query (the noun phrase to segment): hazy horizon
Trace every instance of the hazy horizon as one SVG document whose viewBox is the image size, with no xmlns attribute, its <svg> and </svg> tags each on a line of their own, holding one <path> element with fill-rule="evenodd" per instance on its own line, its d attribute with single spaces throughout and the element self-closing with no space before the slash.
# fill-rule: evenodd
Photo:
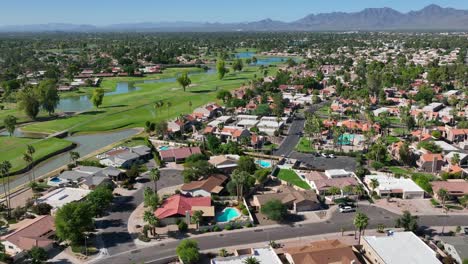
<svg viewBox="0 0 468 264">
<path fill-rule="evenodd" d="M 159 2 L 144 0 L 130 2 L 119 0 L 110 1 L 106 0 L 98 1 L 85 0 L 74 2 L 51 0 L 41 1 L 24 0 L 1 3 L 3 13 L 0 19 L 0 26 L 60 23 L 67 24 L 83 24 L 101 26 L 117 24 L 156 22 L 212 22 L 229 23 L 255 21 L 268 18 L 288 22 L 296 20 L 310 14 L 336 12 L 356 12 L 368 8 L 376 8 L 389 7 L 401 12 L 405 12 L 421 9 L 431 4 L 460 9 L 468 9 L 468 1 L 448 0 L 416 0 L 412 1 L 394 0 L 359 0 L 355 1 L 343 0 L 331 0 L 324 2 L 318 2 L 307 0 L 297 0 L 292 4 L 284 5 L 284 1 L 274 0 L 258 0 L 254 1 L 240 0 L 233 2 L 220 3 L 213 0 L 206 0 L 202 2 L 197 2 L 189 0 L 176 0 L 169 2 Z"/>
</svg>

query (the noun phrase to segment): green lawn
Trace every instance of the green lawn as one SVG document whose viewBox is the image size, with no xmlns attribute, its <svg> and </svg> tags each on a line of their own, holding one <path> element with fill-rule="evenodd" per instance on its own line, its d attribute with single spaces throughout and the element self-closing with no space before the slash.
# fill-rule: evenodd
<svg viewBox="0 0 468 264">
<path fill-rule="evenodd" d="M 310 140 L 307 138 L 302 137 L 298 143 L 295 148 L 296 151 L 306 153 L 313 153 L 317 151 L 312 147 L 311 148 Z"/>
<path fill-rule="evenodd" d="M 308 190 L 312 188 L 296 174 L 293 170 L 285 169 L 281 169 L 279 172 L 277 177 L 280 179 L 288 182 L 303 189 L 304 189 Z"/>
<path fill-rule="evenodd" d="M 0 161 L 7 160 L 11 162 L 12 166 L 11 172 L 17 171 L 25 167 L 26 167 L 26 162 L 22 160 L 23 155 L 26 151 L 27 145 L 31 145 L 35 148 L 36 152 L 33 156 L 35 160 L 40 159 L 51 153 L 61 150 L 72 145 L 72 142 L 66 140 L 55 138 L 51 138 L 42 140 L 40 139 L 23 138 L 0 136 Z"/>
<path fill-rule="evenodd" d="M 180 86 L 174 82 L 137 84 L 142 89 L 129 93 L 104 97 L 103 105 L 99 109 L 71 117 L 28 125 L 23 128 L 25 131 L 53 133 L 67 129 L 74 133 L 81 132 L 87 133 L 105 131 L 123 128 L 143 127 L 146 121 L 151 121 L 166 120 L 184 114 L 189 113 L 195 108 L 212 101 L 216 101 L 216 96 L 217 90 L 222 89 L 231 90 L 237 88 L 251 79 L 254 74 L 259 74 L 258 67 L 247 67 L 241 72 L 228 74 L 223 80 L 218 80 L 216 74 L 207 75 L 203 74 L 190 76 L 193 85 L 184 92 Z M 162 109 L 154 109 L 154 103 L 160 100 L 167 102 L 171 102 L 172 106 L 168 109 L 165 105 Z M 119 80 L 115 78 L 110 80 L 105 80 L 102 85 L 104 87 L 114 86 Z M 171 69 L 172 76 L 188 69 Z M 190 109 L 188 102 L 193 103 Z M 274 72 L 270 69 L 270 74 L 274 74 Z"/>
</svg>

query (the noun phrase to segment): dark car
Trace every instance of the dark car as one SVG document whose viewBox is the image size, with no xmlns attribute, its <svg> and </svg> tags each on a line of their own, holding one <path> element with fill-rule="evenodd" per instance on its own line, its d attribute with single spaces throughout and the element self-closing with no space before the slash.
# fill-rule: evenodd
<svg viewBox="0 0 468 264">
<path fill-rule="evenodd" d="M 465 227 L 464 230 L 465 235 L 468 235 L 468 227 Z"/>
</svg>

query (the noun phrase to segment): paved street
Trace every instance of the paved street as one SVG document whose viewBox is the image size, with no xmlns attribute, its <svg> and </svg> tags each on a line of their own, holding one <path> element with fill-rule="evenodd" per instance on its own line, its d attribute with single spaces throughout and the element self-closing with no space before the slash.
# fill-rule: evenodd
<svg viewBox="0 0 468 264">
<path fill-rule="evenodd" d="M 293 120 L 292 124 L 291 124 L 289 132 L 287 136 L 283 141 L 281 145 L 274 153 L 274 155 L 279 156 L 289 156 L 299 142 L 300 138 L 299 132 L 303 131 L 305 121 L 303 117 L 298 117 Z M 306 111 L 312 114 L 325 105 L 329 101 L 325 101 L 318 104 L 315 104 L 309 107 Z"/>
<path fill-rule="evenodd" d="M 114 254 L 135 248 L 133 241 L 134 240 L 128 232 L 127 225 L 128 220 L 131 214 L 136 207 L 143 202 L 143 191 L 146 186 L 153 188 L 154 184 L 144 177 L 140 182 L 144 184 L 144 187 L 139 189 L 130 196 L 124 196 L 116 197 L 112 210 L 107 216 L 96 220 L 96 225 L 99 230 L 102 230 L 97 238 L 97 242 L 100 248 L 105 248 L 100 252 L 105 252 L 110 255 Z M 161 169 L 161 177 L 158 183 L 158 189 L 160 189 L 184 183 L 180 170 L 166 169 Z"/>
<path fill-rule="evenodd" d="M 201 250 L 242 245 L 246 243 L 257 243 L 272 240 L 277 240 L 328 233 L 339 232 L 342 227 L 349 231 L 354 229 L 352 222 L 355 213 L 342 214 L 335 212 L 330 220 L 322 223 L 317 223 L 293 225 L 285 225 L 278 227 L 252 230 L 246 229 L 241 231 L 228 233 L 208 234 L 200 236 L 195 239 L 198 241 Z M 166 263 L 167 259 L 174 257 L 176 248 L 179 242 L 175 241 L 166 243 L 128 251 L 94 262 L 97 263 L 112 263 L 116 264 L 139 263 Z M 387 227 L 394 226 L 397 215 L 373 206 L 360 206 L 359 210 L 367 214 L 370 218 L 369 229 L 376 228 L 378 224 L 383 224 Z M 419 220 L 420 226 L 440 226 L 445 224 L 449 226 L 464 225 L 468 222 L 468 216 L 422 216 Z"/>
</svg>

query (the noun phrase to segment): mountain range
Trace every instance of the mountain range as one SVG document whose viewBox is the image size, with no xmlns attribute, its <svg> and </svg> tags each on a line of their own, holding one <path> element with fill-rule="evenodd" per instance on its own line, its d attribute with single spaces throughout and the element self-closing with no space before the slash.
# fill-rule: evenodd
<svg viewBox="0 0 468 264">
<path fill-rule="evenodd" d="M 381 8 L 367 8 L 361 11 L 349 13 L 339 12 L 312 14 L 292 22 L 286 22 L 268 19 L 253 22 L 235 23 L 183 22 L 152 22 L 121 24 L 115 24 L 104 26 L 100 26 L 85 24 L 81 25 L 73 24 L 58 23 L 23 25 L 14 25 L 0 26 L 0 32 L 205 32 L 228 31 L 354 31 L 399 30 L 468 30 L 468 10 L 460 10 L 452 8 L 444 8 L 437 5 L 430 5 L 420 10 L 403 13 L 387 7 Z"/>
</svg>

